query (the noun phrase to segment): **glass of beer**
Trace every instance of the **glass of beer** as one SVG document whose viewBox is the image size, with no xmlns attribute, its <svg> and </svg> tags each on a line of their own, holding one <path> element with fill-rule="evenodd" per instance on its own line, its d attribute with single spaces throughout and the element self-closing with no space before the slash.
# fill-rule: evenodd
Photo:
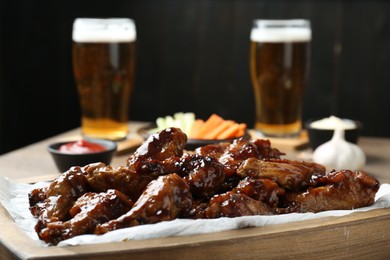
<svg viewBox="0 0 390 260">
<path fill-rule="evenodd" d="M 301 19 L 295 19 L 293 20 L 255 20 L 252 28 L 250 37 L 251 41 L 250 54 L 250 71 L 254 93 L 256 110 L 255 129 L 265 136 L 274 137 L 290 137 L 297 136 L 300 132 L 302 125 L 302 118 L 301 120 L 303 92 L 307 82 L 309 66 L 310 52 L 311 32 L 310 21 Z"/>
<path fill-rule="evenodd" d="M 135 74 L 136 36 L 136 31 L 134 21 L 126 18 L 112 18 L 102 19 L 78 18 L 74 21 L 73 28 L 73 44 L 72 48 L 73 52 L 73 72 L 79 95 L 81 108 L 81 127 L 83 136 L 90 138 L 99 138 L 113 140 L 118 140 L 125 139 L 128 134 L 128 118 L 130 98 Z"/>
</svg>

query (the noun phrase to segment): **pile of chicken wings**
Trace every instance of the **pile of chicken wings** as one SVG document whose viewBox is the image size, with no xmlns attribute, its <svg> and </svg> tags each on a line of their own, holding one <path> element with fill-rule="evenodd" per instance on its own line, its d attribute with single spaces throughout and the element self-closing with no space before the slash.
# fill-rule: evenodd
<svg viewBox="0 0 390 260">
<path fill-rule="evenodd" d="M 188 137 L 178 128 L 169 128 L 150 136 L 127 160 L 126 165 L 117 168 L 101 163 L 95 163 L 80 167 L 73 167 L 65 172 L 46 187 L 32 190 L 29 194 L 30 212 L 38 219 L 35 229 L 40 239 L 50 244 L 55 245 L 66 239 L 83 234 L 103 234 L 113 230 L 145 224 L 149 224 L 181 218 L 208 218 L 235 217 L 247 215 L 264 215 L 283 214 L 295 212 L 316 212 L 328 210 L 351 209 L 371 205 L 379 186 L 378 180 L 361 171 L 340 170 L 327 172 L 324 166 L 315 163 L 282 159 L 283 153 L 272 147 L 268 140 L 248 140 L 243 138 L 237 139 L 230 143 L 213 144 L 200 147 L 193 151 L 184 151 Z"/>
</svg>

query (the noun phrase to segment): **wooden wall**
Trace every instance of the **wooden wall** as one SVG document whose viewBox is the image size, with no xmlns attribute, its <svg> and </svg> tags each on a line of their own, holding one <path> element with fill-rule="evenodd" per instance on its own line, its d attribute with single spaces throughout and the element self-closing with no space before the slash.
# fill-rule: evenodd
<svg viewBox="0 0 390 260">
<path fill-rule="evenodd" d="M 137 51 L 137 72 L 130 113 L 131 119 L 153 121 L 156 117 L 180 111 L 193 111 L 200 117 L 206 117 L 215 112 L 223 116 L 253 125 L 254 109 L 249 70 L 249 36 L 252 20 L 258 18 L 280 19 L 285 18 L 306 18 L 311 20 L 313 33 L 310 80 L 304 98 L 304 119 L 334 115 L 362 120 L 364 127 L 363 134 L 374 136 L 390 136 L 390 2 L 365 0 L 355 1 L 241 0 L 196 0 L 74 1 L 38 1 L 17 0 L 0 2 L 0 153 L 8 151 L 79 126 L 79 107 L 77 94 L 72 74 L 71 55 L 71 33 L 73 20 L 77 17 L 130 17 L 135 20 L 138 34 Z"/>
</svg>

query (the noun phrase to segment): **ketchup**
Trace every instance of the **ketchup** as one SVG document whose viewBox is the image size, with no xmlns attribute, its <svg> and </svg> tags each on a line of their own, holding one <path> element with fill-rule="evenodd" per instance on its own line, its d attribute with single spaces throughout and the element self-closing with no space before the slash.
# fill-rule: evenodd
<svg viewBox="0 0 390 260">
<path fill-rule="evenodd" d="M 69 143 L 61 145 L 58 150 L 61 152 L 65 153 L 80 154 L 89 153 L 93 153 L 103 151 L 107 149 L 102 145 L 95 143 L 88 142 L 84 140 L 80 140 L 78 141 Z"/>
</svg>

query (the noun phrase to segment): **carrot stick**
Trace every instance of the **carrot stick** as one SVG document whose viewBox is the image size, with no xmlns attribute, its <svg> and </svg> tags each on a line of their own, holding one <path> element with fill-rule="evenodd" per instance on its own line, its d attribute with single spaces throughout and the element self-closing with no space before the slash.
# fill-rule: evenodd
<svg viewBox="0 0 390 260">
<path fill-rule="evenodd" d="M 226 139 L 235 137 L 235 136 L 239 129 L 239 124 L 235 123 L 237 124 L 234 124 L 221 133 L 217 136 L 217 139 Z"/>
<path fill-rule="evenodd" d="M 235 123 L 228 128 L 226 129 L 218 135 L 216 139 L 224 139 L 240 137 L 244 135 L 246 128 L 247 127 L 245 123 L 240 123 L 242 124 Z"/>
<path fill-rule="evenodd" d="M 244 136 L 246 128 L 247 128 L 247 125 L 245 123 L 241 123 L 240 125 L 239 123 L 239 128 L 235 137 L 239 137 Z"/>
<path fill-rule="evenodd" d="M 234 124 L 234 121 L 230 120 L 225 120 L 219 125 L 204 135 L 204 139 L 216 139 L 219 134 L 220 134 L 232 125 Z"/>
<path fill-rule="evenodd" d="M 191 130 L 188 136 L 189 137 L 187 138 L 196 139 L 196 135 L 197 136 L 199 131 L 201 127 L 204 123 L 204 121 L 200 119 L 196 119 L 193 124 L 191 128 Z"/>
<path fill-rule="evenodd" d="M 215 128 L 224 121 L 222 117 L 221 117 L 216 114 L 212 114 L 205 122 L 201 127 L 197 135 L 196 134 L 196 138 L 201 139 L 205 139 L 204 137 L 207 133 Z"/>
<path fill-rule="evenodd" d="M 193 123 L 188 138 L 193 139 L 224 139 L 240 137 L 244 135 L 247 125 L 244 123 L 239 124 L 232 120 L 225 120 L 217 114 L 213 114 L 205 121 L 198 119 Z"/>
</svg>

